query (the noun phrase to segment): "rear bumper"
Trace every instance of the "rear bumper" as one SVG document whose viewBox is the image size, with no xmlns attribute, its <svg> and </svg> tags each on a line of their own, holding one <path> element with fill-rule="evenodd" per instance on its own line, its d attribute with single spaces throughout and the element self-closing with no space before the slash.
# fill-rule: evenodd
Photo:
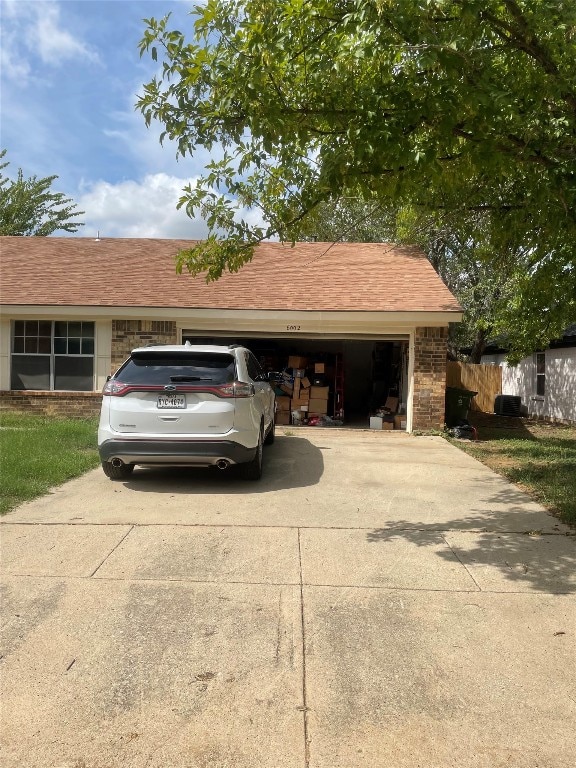
<svg viewBox="0 0 576 768">
<path fill-rule="evenodd" d="M 232 464 L 239 464 L 248 462 L 254 459 L 257 448 L 248 448 L 238 443 L 227 440 L 202 441 L 194 440 L 129 440 L 107 439 L 99 447 L 100 458 L 102 462 L 114 459 L 120 459 L 124 464 L 209 466 L 216 465 L 219 460 L 225 460 Z"/>
</svg>

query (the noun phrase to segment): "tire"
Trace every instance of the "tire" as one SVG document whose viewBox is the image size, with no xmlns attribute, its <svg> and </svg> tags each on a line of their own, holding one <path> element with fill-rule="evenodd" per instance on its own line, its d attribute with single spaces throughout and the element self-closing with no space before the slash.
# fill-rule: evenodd
<svg viewBox="0 0 576 768">
<path fill-rule="evenodd" d="M 123 480 L 129 478 L 133 472 L 134 466 L 133 464 L 123 464 L 118 467 L 114 466 L 111 462 L 102 462 L 102 468 L 106 476 L 112 480 Z"/>
<path fill-rule="evenodd" d="M 272 423 L 270 429 L 264 441 L 264 445 L 270 445 L 274 443 L 275 439 L 275 421 L 273 418 Z"/>
<path fill-rule="evenodd" d="M 251 481 L 256 481 L 260 479 L 262 475 L 263 443 L 263 429 L 261 427 L 256 454 L 252 461 L 240 465 L 240 472 L 243 479 Z"/>
</svg>

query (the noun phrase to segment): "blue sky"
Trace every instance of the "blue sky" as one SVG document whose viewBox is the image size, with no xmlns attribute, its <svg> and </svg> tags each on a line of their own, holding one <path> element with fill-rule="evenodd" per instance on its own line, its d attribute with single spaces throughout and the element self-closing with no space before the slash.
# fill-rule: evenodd
<svg viewBox="0 0 576 768">
<path fill-rule="evenodd" d="M 1 23 L 0 146 L 7 150 L 8 175 L 14 177 L 20 167 L 26 176 L 58 176 L 52 187 L 72 198 L 85 213 L 79 235 L 94 236 L 98 230 L 102 237 L 202 237 L 207 233 L 203 221 L 191 221 L 184 212 L 175 210 L 181 188 L 201 174 L 204 157 L 176 161 L 174 146 L 159 144 L 160 125 L 147 130 L 142 115 L 134 110 L 135 99 L 159 67 L 147 56 L 139 58 L 138 44 L 145 29 L 142 18 L 161 17 L 171 11 L 177 27 L 185 32 L 192 29 L 193 20 L 188 13 L 199 0 L 0 0 Z"/>
</svg>

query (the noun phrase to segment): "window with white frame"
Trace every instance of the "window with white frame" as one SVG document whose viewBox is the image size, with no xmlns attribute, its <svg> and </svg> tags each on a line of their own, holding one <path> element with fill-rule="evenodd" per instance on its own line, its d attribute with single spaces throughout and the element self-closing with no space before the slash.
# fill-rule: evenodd
<svg viewBox="0 0 576 768">
<path fill-rule="evenodd" d="M 11 390 L 40 390 L 93 391 L 94 382 L 95 322 L 77 321 L 23 320 L 13 322 L 12 329 L 11 368 Z"/>
<path fill-rule="evenodd" d="M 535 357 L 536 357 L 536 395 L 544 397 L 545 391 L 545 353 L 537 353 Z"/>
</svg>

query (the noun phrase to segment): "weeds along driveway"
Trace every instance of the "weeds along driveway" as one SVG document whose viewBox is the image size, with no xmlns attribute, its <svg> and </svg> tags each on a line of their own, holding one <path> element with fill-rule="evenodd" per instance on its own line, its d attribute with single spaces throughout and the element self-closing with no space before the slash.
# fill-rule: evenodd
<svg viewBox="0 0 576 768">
<path fill-rule="evenodd" d="M 221 472 L 136 470 L 129 482 L 112 483 L 98 469 L 7 515 L 0 526 L 3 582 L 3 765 L 70 768 L 244 766 L 331 768 L 398 766 L 571 766 L 576 748 L 576 542 L 558 522 L 516 488 L 440 438 L 310 429 L 279 437 L 266 452 L 263 482 L 250 484 Z"/>
</svg>

